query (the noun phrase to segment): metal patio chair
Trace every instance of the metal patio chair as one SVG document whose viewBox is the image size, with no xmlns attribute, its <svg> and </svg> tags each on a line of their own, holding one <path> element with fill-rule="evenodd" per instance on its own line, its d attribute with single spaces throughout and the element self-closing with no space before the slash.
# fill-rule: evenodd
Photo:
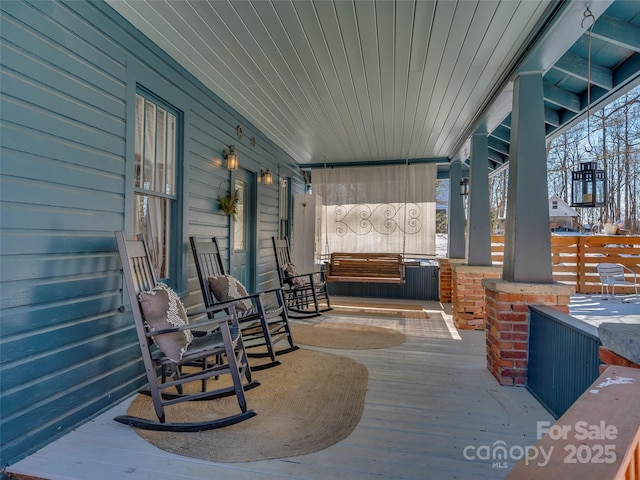
<svg viewBox="0 0 640 480">
<path fill-rule="evenodd" d="M 123 232 L 115 232 L 116 240 L 136 331 L 149 387 L 140 392 L 151 396 L 157 420 L 124 415 L 118 416 L 113 420 L 142 429 L 173 431 L 198 431 L 214 429 L 238 423 L 256 415 L 254 411 L 247 408 L 245 390 L 259 385 L 252 377 L 234 306 L 230 306 L 224 315 L 213 318 L 207 316 L 215 310 L 210 309 L 190 315 L 205 319 L 190 323 L 183 306 L 173 291 L 167 286 L 157 282 L 150 260 L 148 250 L 144 241 L 127 240 Z M 230 416 L 212 419 L 208 418 L 197 422 L 179 423 L 166 421 L 165 407 L 180 402 L 212 399 L 236 395 L 240 412 Z M 231 385 L 221 387 L 216 385 L 217 378 L 228 373 L 232 380 Z"/>
<path fill-rule="evenodd" d="M 190 241 L 205 307 L 224 306 L 230 301 L 237 301 L 236 310 L 238 314 L 238 320 L 249 357 L 270 357 L 271 363 L 252 367 L 255 371 L 280 364 L 276 357 L 298 349 L 293 340 L 283 293 L 281 287 L 251 294 L 247 292 L 243 285 L 225 271 L 218 243 L 215 237 L 206 241 L 199 240 L 192 236 Z M 276 349 L 277 345 L 285 339 L 288 347 Z M 265 347 L 267 352 L 255 352 L 256 348 Z"/>
<path fill-rule="evenodd" d="M 637 281 L 637 276 L 632 270 L 622 264 L 610 263 L 602 263 L 597 265 L 597 270 L 600 277 L 601 289 L 601 295 L 605 298 L 609 297 L 609 287 L 611 287 L 611 294 L 614 299 L 615 297 L 615 289 L 616 285 L 621 286 L 632 286 L 634 289 L 636 298 L 638 296 Z M 633 278 L 633 281 L 626 280 L 626 274 Z M 606 290 L 606 297 L 605 297 L 604 293 Z"/>
<path fill-rule="evenodd" d="M 295 316 L 290 313 L 291 318 L 307 318 L 317 316 L 332 309 L 327 288 L 326 276 L 324 271 L 305 273 L 298 273 L 292 261 L 287 238 L 278 239 L 272 236 L 272 240 L 276 262 L 276 268 L 280 284 L 284 292 L 287 309 L 291 312 L 295 312 Z"/>
</svg>

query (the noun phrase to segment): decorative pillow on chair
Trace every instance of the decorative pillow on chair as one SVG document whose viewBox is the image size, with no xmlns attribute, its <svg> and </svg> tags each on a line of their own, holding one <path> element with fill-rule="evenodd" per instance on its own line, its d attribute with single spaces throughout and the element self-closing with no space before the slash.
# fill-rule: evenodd
<svg viewBox="0 0 640 480">
<path fill-rule="evenodd" d="M 220 276 L 209 277 L 208 280 L 211 291 L 215 297 L 220 302 L 224 302 L 249 296 L 245 287 L 236 278 L 230 275 L 218 275 Z M 250 299 L 242 299 L 236 306 L 236 310 L 239 312 L 245 312 L 253 310 L 253 305 Z"/>
<path fill-rule="evenodd" d="M 294 264 L 290 263 L 285 266 L 284 271 L 284 275 L 287 282 L 291 287 L 300 287 L 305 285 L 303 279 L 298 277 L 298 273 L 296 268 Z"/>
<path fill-rule="evenodd" d="M 187 314 L 183 304 L 175 292 L 165 284 L 160 283 L 150 291 L 141 292 L 138 297 L 145 321 L 151 331 L 184 326 L 188 324 Z M 193 339 L 192 331 L 186 330 L 158 335 L 152 337 L 165 356 L 175 362 L 180 361 Z"/>
</svg>

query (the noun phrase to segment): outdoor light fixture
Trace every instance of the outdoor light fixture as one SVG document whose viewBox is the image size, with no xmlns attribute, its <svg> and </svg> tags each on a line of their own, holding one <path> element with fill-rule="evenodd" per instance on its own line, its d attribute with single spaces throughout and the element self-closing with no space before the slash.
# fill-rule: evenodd
<svg viewBox="0 0 640 480">
<path fill-rule="evenodd" d="M 467 177 L 463 177 L 465 178 L 462 178 L 459 184 L 460 190 L 460 195 L 465 196 L 469 195 L 469 178 Z"/>
<path fill-rule="evenodd" d="M 601 207 L 605 205 L 606 197 L 606 171 L 597 169 L 597 162 L 581 162 L 579 171 L 572 171 L 572 200 L 571 207 Z"/>
<path fill-rule="evenodd" d="M 238 156 L 234 145 L 230 145 L 228 149 L 224 148 L 223 153 L 224 157 L 227 161 L 227 170 L 236 170 L 238 167 Z"/>
<path fill-rule="evenodd" d="M 263 170 L 265 169 L 261 170 L 261 176 L 263 180 L 264 185 L 272 185 L 273 181 L 273 176 L 269 169 Z"/>
</svg>

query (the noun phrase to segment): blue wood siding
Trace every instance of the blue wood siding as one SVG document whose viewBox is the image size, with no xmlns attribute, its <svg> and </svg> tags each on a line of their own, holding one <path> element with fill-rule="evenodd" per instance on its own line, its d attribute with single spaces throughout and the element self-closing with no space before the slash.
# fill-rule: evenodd
<svg viewBox="0 0 640 480">
<path fill-rule="evenodd" d="M 230 174 L 222 166 L 222 148 L 234 143 L 239 149 L 241 165 L 259 174 L 261 167 L 295 178 L 294 191 L 304 189 L 294 161 L 123 19 L 104 2 L 6 1 L 0 3 L 1 128 L 0 145 L 0 228 L 0 412 L 0 468 L 28 454 L 108 408 L 136 390 L 144 380 L 130 314 L 123 309 L 122 282 L 113 231 L 130 229 L 131 189 L 129 182 L 133 149 L 131 134 L 133 99 L 137 82 L 184 112 L 183 212 L 181 249 L 184 267 L 179 273 L 187 303 L 193 307 L 202 301 L 187 243 L 188 235 L 220 236 L 228 243 L 230 218 L 220 213 L 217 201 L 219 188 L 228 191 Z M 258 185 L 258 285 L 276 285 L 270 238 L 278 232 L 278 188 L 276 182 L 271 186 Z M 236 138 L 235 127 L 241 123 L 247 136 L 243 139 Z M 256 136 L 256 147 L 249 145 L 251 136 Z"/>
</svg>

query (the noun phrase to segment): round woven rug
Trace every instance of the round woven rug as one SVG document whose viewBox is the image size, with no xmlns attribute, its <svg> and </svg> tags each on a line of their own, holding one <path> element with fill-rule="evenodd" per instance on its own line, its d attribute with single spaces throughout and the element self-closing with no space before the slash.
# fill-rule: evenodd
<svg viewBox="0 0 640 480">
<path fill-rule="evenodd" d="M 375 349 L 392 347 L 404 343 L 406 336 L 401 332 L 387 328 L 360 324 L 328 322 L 313 324 L 296 324 L 291 326 L 293 339 L 297 343 L 305 345 L 339 349 Z"/>
<path fill-rule="evenodd" d="M 243 462 L 292 457 L 322 450 L 347 437 L 353 430 L 361 418 L 368 381 L 368 372 L 365 366 L 349 358 L 329 353 L 304 349 L 300 349 L 278 358 L 283 364 L 273 368 L 252 372 L 261 385 L 246 392 L 248 407 L 256 411 L 256 416 L 233 426 L 202 432 L 162 432 L 134 429 L 139 435 L 162 450 L 189 457 L 218 462 Z M 185 402 L 167 407 L 167 421 L 196 421 L 206 418 L 215 418 L 240 412 L 235 396 L 209 401 Z M 139 394 L 129 407 L 128 414 L 155 419 L 151 398 Z"/>
</svg>

